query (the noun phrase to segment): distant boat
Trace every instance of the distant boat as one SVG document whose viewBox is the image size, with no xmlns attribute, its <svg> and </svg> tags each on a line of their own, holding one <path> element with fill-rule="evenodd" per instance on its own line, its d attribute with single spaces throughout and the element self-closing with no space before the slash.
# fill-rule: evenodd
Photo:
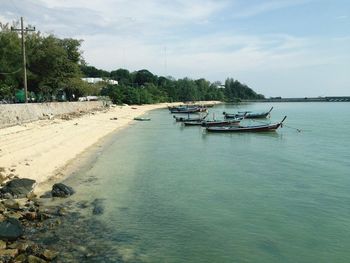
<svg viewBox="0 0 350 263">
<path fill-rule="evenodd" d="M 202 121 L 201 126 L 204 127 L 217 127 L 226 126 L 239 125 L 240 121 L 244 118 L 235 118 L 237 119 L 224 120 L 220 120 L 206 121 Z"/>
<path fill-rule="evenodd" d="M 186 126 L 201 126 L 203 122 L 204 121 L 186 121 L 182 123 Z"/>
<path fill-rule="evenodd" d="M 207 108 L 199 107 L 179 106 L 181 107 L 173 107 L 169 108 L 170 112 L 174 114 L 187 114 L 201 112 L 206 112 L 207 110 Z"/>
<path fill-rule="evenodd" d="M 151 118 L 137 117 L 135 117 L 134 120 L 139 121 L 150 121 L 151 119 Z"/>
<path fill-rule="evenodd" d="M 249 126 L 237 126 L 217 127 L 208 127 L 205 129 L 209 132 L 259 132 L 274 131 L 281 127 L 283 123 L 287 116 L 285 116 L 282 120 L 281 122 L 273 124 L 268 124 Z"/>
<path fill-rule="evenodd" d="M 188 116 L 187 118 L 185 117 L 181 117 L 173 116 L 174 119 L 178 122 L 195 122 L 200 121 L 200 122 L 204 120 L 207 116 L 209 114 L 205 114 L 207 115 L 203 116 L 192 118 Z"/>
<path fill-rule="evenodd" d="M 270 110 L 266 112 L 256 113 L 248 111 L 240 112 L 231 114 L 229 113 L 223 112 L 224 116 L 228 119 L 233 118 L 237 118 L 242 117 L 250 119 L 265 118 L 267 118 L 273 109 L 273 107 L 272 106 Z"/>
</svg>

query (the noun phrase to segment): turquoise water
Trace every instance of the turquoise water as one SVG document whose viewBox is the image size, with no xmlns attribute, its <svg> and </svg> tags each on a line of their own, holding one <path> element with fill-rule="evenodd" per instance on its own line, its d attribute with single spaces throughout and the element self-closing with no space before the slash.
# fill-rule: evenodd
<svg viewBox="0 0 350 263">
<path fill-rule="evenodd" d="M 84 199 L 87 203 L 97 198 L 103 203 L 103 214 L 90 216 L 94 219 L 84 227 L 90 228 L 95 224 L 108 228 L 106 235 L 99 237 L 101 242 L 117 247 L 118 260 L 128 262 L 350 262 L 350 103 L 276 103 L 271 104 L 227 105 L 218 106 L 210 110 L 218 118 L 222 116 L 222 111 L 233 112 L 239 109 L 266 110 L 273 106 L 271 122 L 279 121 L 287 114 L 286 126 L 273 133 L 208 134 L 199 127 L 184 127 L 174 122 L 168 110 L 156 110 L 146 115 L 152 118 L 152 122 L 136 122 L 130 127 L 116 134 L 90 167 L 65 181 L 78 191 L 72 199 L 75 203 Z M 88 238 L 89 231 L 82 231 L 81 239 Z M 104 260 L 113 262 L 113 254 Z M 298 133 L 294 128 L 303 130 Z"/>
</svg>

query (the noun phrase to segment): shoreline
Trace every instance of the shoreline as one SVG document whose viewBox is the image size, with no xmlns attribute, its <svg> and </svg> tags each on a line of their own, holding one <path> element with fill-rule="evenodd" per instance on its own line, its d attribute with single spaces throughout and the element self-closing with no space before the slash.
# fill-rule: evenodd
<svg viewBox="0 0 350 263">
<path fill-rule="evenodd" d="M 129 106 L 114 106 L 101 111 L 93 111 L 79 117 L 65 120 L 58 117 L 50 120 L 41 120 L 6 128 L 0 129 L 0 167 L 4 168 L 1 174 L 2 178 L 11 179 L 15 177 L 32 179 L 36 181 L 34 191 L 37 195 L 49 190 L 52 185 L 57 182 L 69 177 L 86 165 L 107 142 L 110 136 L 127 127 L 132 123 L 134 118 L 143 115 L 152 110 L 164 108 L 168 106 L 178 105 L 183 103 L 162 103 L 158 104 Z M 207 101 L 209 102 L 195 102 L 202 104 L 217 104 L 221 102 Z"/>
</svg>

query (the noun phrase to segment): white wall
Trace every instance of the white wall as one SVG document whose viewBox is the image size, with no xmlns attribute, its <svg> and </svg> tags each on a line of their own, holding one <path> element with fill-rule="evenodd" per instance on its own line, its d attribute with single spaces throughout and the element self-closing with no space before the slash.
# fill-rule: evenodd
<svg viewBox="0 0 350 263">
<path fill-rule="evenodd" d="M 103 108 L 106 104 L 106 102 L 100 101 L 88 101 L 84 102 L 64 102 L 42 103 L 15 104 L 0 104 L 0 128 L 11 126 L 28 122 L 34 121 L 45 118 L 49 115 L 59 115 L 72 113 L 77 112 L 86 112 L 95 109 Z"/>
</svg>

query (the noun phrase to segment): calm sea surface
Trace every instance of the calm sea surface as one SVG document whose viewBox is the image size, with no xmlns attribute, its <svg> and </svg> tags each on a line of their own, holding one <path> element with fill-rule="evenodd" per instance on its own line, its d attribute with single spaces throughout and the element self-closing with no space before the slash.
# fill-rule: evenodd
<svg viewBox="0 0 350 263">
<path fill-rule="evenodd" d="M 115 262 L 325 262 L 350 262 L 350 103 L 273 103 L 269 104 L 223 105 L 210 109 L 210 117 L 222 118 L 222 111 L 252 110 L 264 111 L 274 106 L 270 120 L 277 123 L 286 115 L 285 127 L 274 133 L 208 134 L 199 127 L 184 127 L 175 122 L 167 109 L 150 112 L 147 116 L 152 118 L 152 122 L 136 122 L 130 127 L 116 134 L 90 166 L 65 182 L 77 189 L 77 194 L 71 198 L 71 203 L 80 205 L 79 216 L 74 223 L 80 227 L 76 232 L 63 224 L 62 228 L 75 233 L 76 242 L 88 247 L 82 250 L 90 249 L 87 243 L 99 244 L 99 250 L 85 256 L 86 261 Z M 92 214 L 92 207 L 97 207 L 97 215 Z M 244 121 L 253 124 L 257 122 Z"/>
</svg>

